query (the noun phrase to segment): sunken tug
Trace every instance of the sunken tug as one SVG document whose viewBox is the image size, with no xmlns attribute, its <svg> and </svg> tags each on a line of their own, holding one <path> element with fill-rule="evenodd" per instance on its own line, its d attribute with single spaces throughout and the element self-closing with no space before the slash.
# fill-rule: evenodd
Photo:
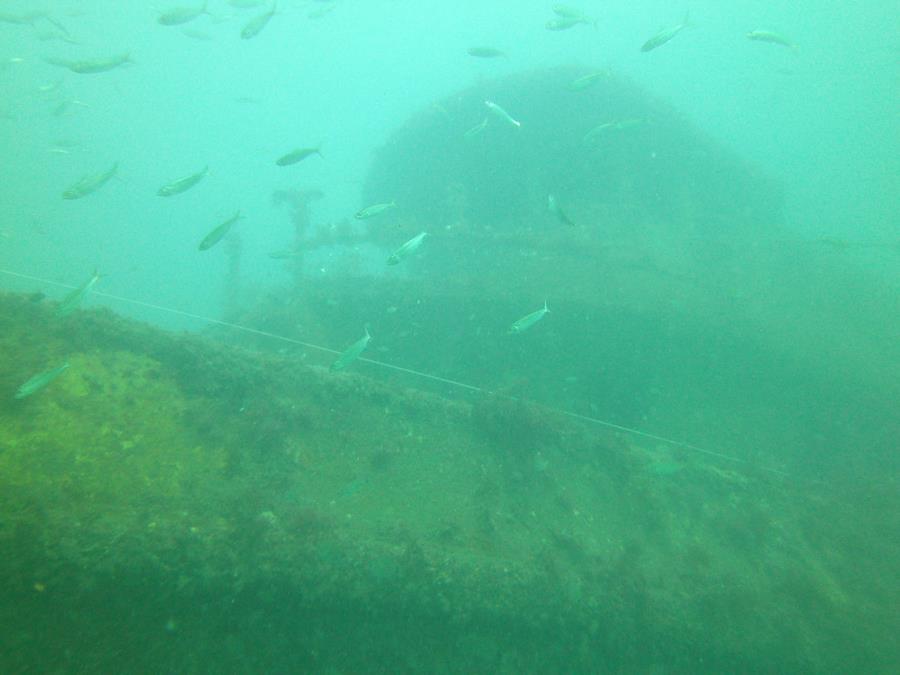
<svg viewBox="0 0 900 675">
<path fill-rule="evenodd" d="M 878 420 L 899 379 L 866 367 L 858 353 L 821 340 L 816 357 L 800 358 L 800 320 L 773 334 L 772 298 L 780 310 L 802 305 L 809 279 L 784 273 L 799 244 L 785 244 L 777 188 L 625 81 L 597 76 L 589 89 L 570 90 L 588 70 L 555 69 L 485 83 L 432 106 L 397 131 L 374 159 L 362 204 L 397 204 L 369 219 L 310 229 L 312 192 L 276 195 L 293 213 L 296 241 L 284 259 L 294 272 L 290 290 L 248 302 L 246 293 L 232 296 L 231 320 L 296 342 L 229 332 L 230 346 L 199 336 L 175 336 L 98 311 L 77 312 L 60 322 L 49 306 L 16 296 L 0 295 L 0 339 L 13 357 L 0 363 L 0 385 L 10 393 L 48 361 L 69 365 L 39 393 L 0 404 L 0 591 L 7 596 L 0 662 L 5 672 L 80 670 L 95 672 L 373 672 L 551 673 L 758 672 L 879 672 L 896 649 L 890 539 L 868 533 L 862 560 L 858 534 L 874 513 L 896 513 L 896 491 L 829 468 L 823 452 L 796 441 L 817 436 L 760 420 L 798 420 L 817 427 L 835 444 L 865 444 L 871 457 L 888 458 L 897 433 L 861 436 L 877 424 L 839 426 L 841 397 L 808 405 L 805 393 L 865 380 L 872 418 Z M 350 345 L 385 365 L 324 354 L 309 345 Z M 815 454 L 826 483 L 785 478 Z M 490 117 L 485 99 L 515 112 L 521 128 Z M 331 255 L 341 275 L 316 274 L 314 255 Z M 815 358 L 829 360 L 828 383 L 817 373 Z M 610 429 L 606 421 L 659 435 Z M 413 251 L 400 247 L 427 231 Z M 372 343 L 358 341 L 369 323 Z"/>
</svg>

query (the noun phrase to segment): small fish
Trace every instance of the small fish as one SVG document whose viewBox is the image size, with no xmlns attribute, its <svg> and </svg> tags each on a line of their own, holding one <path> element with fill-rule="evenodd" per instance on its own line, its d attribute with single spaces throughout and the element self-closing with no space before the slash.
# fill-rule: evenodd
<svg viewBox="0 0 900 675">
<path fill-rule="evenodd" d="M 128 53 L 108 57 L 104 57 L 74 61 L 52 58 L 45 58 L 45 61 L 53 65 L 64 67 L 77 74 L 96 74 L 112 70 L 127 63 L 134 63 Z"/>
<path fill-rule="evenodd" d="M 19 387 L 14 395 L 14 399 L 18 400 L 23 399 L 43 389 L 68 369 L 69 363 L 63 363 L 62 365 L 50 370 L 34 375 Z"/>
<path fill-rule="evenodd" d="M 755 30 L 747 33 L 746 36 L 750 40 L 775 44 L 791 48 L 792 49 L 797 49 L 798 45 L 786 37 L 775 32 L 764 30 Z"/>
<path fill-rule="evenodd" d="M 192 21 L 204 14 L 208 14 L 207 7 L 208 2 L 204 1 L 203 5 L 199 7 L 180 7 L 161 12 L 157 20 L 158 23 L 165 26 L 173 26 L 182 25 Z"/>
<path fill-rule="evenodd" d="M 521 333 L 543 318 L 549 311 L 548 302 L 545 300 L 544 306 L 540 309 L 529 314 L 521 318 L 512 324 L 508 331 L 509 334 L 517 334 Z"/>
<path fill-rule="evenodd" d="M 681 23 L 661 31 L 644 43 L 641 48 L 641 52 L 648 52 L 663 45 L 671 40 L 683 30 L 692 25 L 689 21 L 689 17 L 687 13 Z"/>
<path fill-rule="evenodd" d="M 491 112 L 499 118 L 516 127 L 517 128 L 521 128 L 521 123 L 513 118 L 499 105 L 493 102 L 486 100 L 485 105 Z"/>
<path fill-rule="evenodd" d="M 272 259 L 279 260 L 283 260 L 295 258 L 299 257 L 303 253 L 301 251 L 290 249 L 282 249 L 274 251 L 268 253 L 268 257 Z"/>
<path fill-rule="evenodd" d="M 581 24 L 587 24 L 589 25 L 595 22 L 586 18 L 580 17 L 558 17 L 548 21 L 545 25 L 547 30 L 556 31 L 561 31 L 570 29 Z"/>
<path fill-rule="evenodd" d="M 585 18 L 586 16 L 582 10 L 568 5 L 560 4 L 556 4 L 552 7 L 552 11 L 558 16 L 564 18 Z"/>
<path fill-rule="evenodd" d="M 380 214 L 397 206 L 395 200 L 388 203 L 380 203 L 362 209 L 355 214 L 354 217 L 359 220 L 367 219 Z"/>
<path fill-rule="evenodd" d="M 249 21 L 247 23 L 242 30 L 240 35 L 242 39 L 251 39 L 260 33 L 265 27 L 276 12 L 276 7 L 277 3 L 273 2 L 271 9 L 269 11 L 255 17 Z"/>
<path fill-rule="evenodd" d="M 96 174 L 85 176 L 62 193 L 63 198 L 69 200 L 73 200 L 82 198 L 96 191 L 106 183 L 117 173 L 118 167 L 118 162 L 115 162 L 107 171 Z"/>
<path fill-rule="evenodd" d="M 241 212 L 237 211 L 234 215 L 208 233 L 198 246 L 198 250 L 202 251 L 207 250 L 219 242 L 228 232 L 231 228 L 242 216 Z"/>
<path fill-rule="evenodd" d="M 605 123 L 593 128 L 587 133 L 583 139 L 583 143 L 590 144 L 610 132 L 617 131 L 623 131 L 637 127 L 644 123 L 644 120 L 637 118 L 626 119 Z"/>
<path fill-rule="evenodd" d="M 584 90 L 592 86 L 601 80 L 608 79 L 611 75 L 610 70 L 601 70 L 583 76 L 576 79 L 569 83 L 568 88 L 573 91 L 579 91 Z"/>
<path fill-rule="evenodd" d="M 548 209 L 563 224 L 571 226 L 575 226 L 575 223 L 570 219 L 568 217 L 559 205 L 557 200 L 553 194 L 548 194 Z"/>
<path fill-rule="evenodd" d="M 387 265 L 395 265 L 399 263 L 404 259 L 416 251 L 421 245 L 428 233 L 426 232 L 422 232 L 406 242 L 390 255 L 387 261 Z"/>
<path fill-rule="evenodd" d="M 503 51 L 490 47 L 472 47 L 467 50 L 467 54 L 474 57 L 487 59 L 494 58 L 504 58 L 507 56 Z"/>
<path fill-rule="evenodd" d="M 316 154 L 321 157 L 323 156 L 318 146 L 314 148 L 304 148 L 296 149 L 278 158 L 275 163 L 279 166 L 287 166 L 295 164 L 311 156 Z"/>
<path fill-rule="evenodd" d="M 329 368 L 330 372 L 335 372 L 343 369 L 359 357 L 366 348 L 371 338 L 369 330 L 369 323 L 364 326 L 365 335 L 349 347 L 333 362 Z"/>
<path fill-rule="evenodd" d="M 307 13 L 307 18 L 313 20 L 318 20 L 323 18 L 336 8 L 336 3 L 324 3 L 320 8 L 314 9 Z"/>
<path fill-rule="evenodd" d="M 486 128 L 488 124 L 488 119 L 486 116 L 483 121 L 466 131 L 463 135 L 465 139 L 470 139 L 475 137 L 481 134 Z"/>
<path fill-rule="evenodd" d="M 91 278 L 81 286 L 71 291 L 60 303 L 55 312 L 56 316 L 61 318 L 69 315 L 79 308 L 83 301 L 90 293 L 95 285 L 100 280 L 101 275 L 95 270 Z"/>
<path fill-rule="evenodd" d="M 200 171 L 192 175 L 172 182 L 162 187 L 157 191 L 157 195 L 163 197 L 170 197 L 184 192 L 193 187 L 203 179 L 209 172 L 208 165 Z"/>
</svg>

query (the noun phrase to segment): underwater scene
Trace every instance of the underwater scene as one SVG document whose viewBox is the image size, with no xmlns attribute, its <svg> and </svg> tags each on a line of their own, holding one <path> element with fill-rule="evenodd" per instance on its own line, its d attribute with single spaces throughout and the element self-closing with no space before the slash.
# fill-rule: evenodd
<svg viewBox="0 0 900 675">
<path fill-rule="evenodd" d="M 895 3 L 670 1 L 432 0 L 0 0 L 0 631 L 0 673 L 125 673 L 864 674 L 900 673 L 900 43 Z"/>
</svg>

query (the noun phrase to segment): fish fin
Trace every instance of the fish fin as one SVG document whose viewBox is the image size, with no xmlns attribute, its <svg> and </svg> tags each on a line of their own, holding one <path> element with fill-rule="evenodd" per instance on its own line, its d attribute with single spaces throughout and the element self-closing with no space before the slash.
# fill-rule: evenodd
<svg viewBox="0 0 900 675">
<path fill-rule="evenodd" d="M 545 312 L 549 313 L 550 312 L 549 305 L 549 300 L 545 298 L 544 308 Z"/>
<path fill-rule="evenodd" d="M 372 338 L 370 331 L 370 324 L 371 323 L 367 322 L 364 324 L 365 336 L 366 337 L 370 339 Z"/>
</svg>

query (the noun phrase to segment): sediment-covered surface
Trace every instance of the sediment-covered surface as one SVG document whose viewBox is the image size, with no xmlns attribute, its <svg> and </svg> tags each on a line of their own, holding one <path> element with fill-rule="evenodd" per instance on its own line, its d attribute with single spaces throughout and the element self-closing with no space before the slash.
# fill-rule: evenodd
<svg viewBox="0 0 900 675">
<path fill-rule="evenodd" d="M 486 395 L 461 402 L 385 386 L 354 372 L 330 374 L 289 354 L 264 355 L 223 347 L 200 338 L 167 334 L 96 310 L 57 319 L 48 303 L 10 295 L 0 297 L 0 551 L 0 669 L 4 672 L 512 672 L 792 672 L 892 672 L 898 661 L 898 490 L 892 475 L 855 476 L 845 485 L 810 482 L 593 427 L 528 404 Z M 27 399 L 13 400 L 15 389 L 30 376 L 67 360 L 71 367 L 60 378 Z"/>
</svg>

